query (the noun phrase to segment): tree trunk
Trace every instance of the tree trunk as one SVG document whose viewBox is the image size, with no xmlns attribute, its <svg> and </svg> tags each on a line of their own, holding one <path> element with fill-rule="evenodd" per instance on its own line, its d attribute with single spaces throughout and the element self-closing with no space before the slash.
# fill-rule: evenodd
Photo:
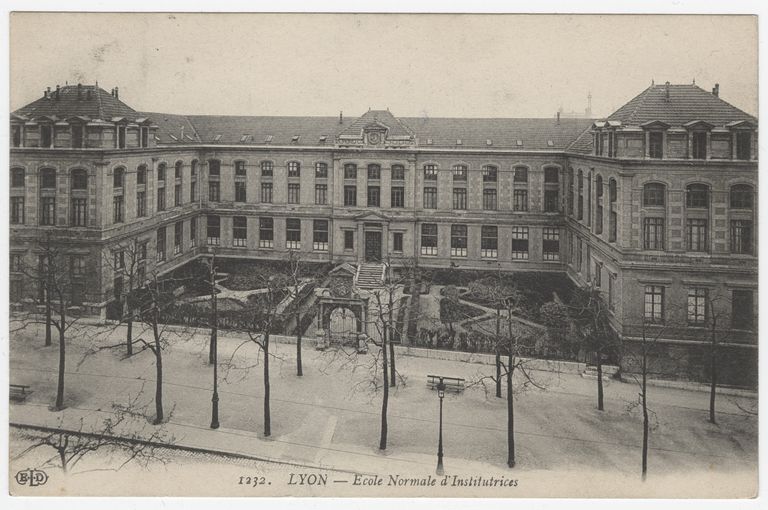
<svg viewBox="0 0 768 510">
<path fill-rule="evenodd" d="M 132 356 L 133 352 L 132 345 L 132 331 L 133 321 L 130 317 L 127 322 L 126 342 L 127 356 Z"/>
<path fill-rule="evenodd" d="M 501 368 L 501 364 L 500 343 L 501 339 L 500 330 L 501 326 L 500 309 L 496 308 L 496 327 L 495 350 L 495 360 L 496 376 L 495 380 L 496 390 L 496 398 L 502 398 Z"/>
<path fill-rule="evenodd" d="M 57 329 L 59 330 L 59 364 L 56 401 L 55 408 L 58 411 L 64 408 L 63 402 L 64 398 L 64 384 L 65 362 L 65 334 L 66 320 L 64 300 L 61 298 L 59 314 L 61 321 Z"/>
<path fill-rule="evenodd" d="M 298 286 L 295 291 L 296 301 L 296 326 L 297 330 L 296 339 L 296 348 L 297 370 L 297 376 L 303 376 L 302 357 L 302 326 L 301 322 L 302 316 L 301 312 L 299 308 L 298 297 Z"/>
<path fill-rule="evenodd" d="M 602 366 L 602 353 L 600 349 L 596 349 L 597 365 L 597 388 L 598 410 L 603 411 L 604 409 L 604 400 L 603 381 L 602 377 L 603 373 Z"/>
<path fill-rule="evenodd" d="M 269 330 L 265 334 L 263 346 L 264 360 L 264 436 L 268 438 L 271 434 L 270 396 L 269 360 Z"/>
<path fill-rule="evenodd" d="M 508 467 L 512 468 L 516 465 L 515 456 L 514 427 L 514 406 L 513 383 L 513 375 L 514 369 L 512 348 L 508 354 L 507 381 L 507 408 L 508 428 L 507 432 L 508 448 L 508 459 L 507 461 Z"/>
<path fill-rule="evenodd" d="M 67 473 L 68 469 L 68 464 L 66 454 L 66 448 L 57 448 L 60 459 L 63 473 Z"/>
<path fill-rule="evenodd" d="M 383 392 L 381 416 L 381 431 L 379 449 L 381 450 L 385 450 L 387 446 L 387 412 L 389 391 L 388 380 L 388 366 L 387 343 L 387 331 L 385 326 L 382 341 L 383 343 L 381 348 L 382 358 L 383 384 Z"/>
<path fill-rule="evenodd" d="M 45 346 L 52 346 L 52 307 L 49 292 L 46 288 L 45 293 L 45 316 L 46 320 L 45 327 Z"/>
<path fill-rule="evenodd" d="M 716 392 L 718 371 L 717 360 L 718 348 L 717 348 L 716 325 L 716 319 L 713 314 L 712 322 L 711 341 L 710 366 L 711 374 L 710 392 L 709 415 L 709 421 L 714 424 L 716 423 L 715 408 Z"/>
<path fill-rule="evenodd" d="M 392 292 L 391 288 L 389 292 L 388 311 L 388 322 L 386 326 L 389 347 L 390 369 L 390 387 L 396 387 L 396 365 L 394 344 L 392 340 L 393 322 L 393 305 L 394 307 Z"/>
<path fill-rule="evenodd" d="M 162 369 L 162 352 L 160 340 L 160 335 L 158 329 L 158 321 L 159 319 L 157 310 L 154 311 L 153 322 L 154 348 L 153 352 L 156 358 L 156 392 L 155 396 L 156 416 L 154 424 L 158 424 L 162 423 L 164 419 L 164 415 L 162 397 L 162 378 L 163 374 Z"/>
<path fill-rule="evenodd" d="M 643 345 L 642 374 L 642 388 L 641 399 L 643 414 L 643 431 L 642 454 L 642 480 L 645 481 L 647 474 L 648 447 L 649 433 L 649 420 L 647 404 L 647 356 L 646 347 Z"/>
</svg>

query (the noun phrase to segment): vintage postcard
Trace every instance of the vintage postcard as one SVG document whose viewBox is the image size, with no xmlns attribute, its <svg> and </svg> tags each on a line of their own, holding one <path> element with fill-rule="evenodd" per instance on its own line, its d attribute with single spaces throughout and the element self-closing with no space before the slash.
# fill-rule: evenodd
<svg viewBox="0 0 768 510">
<path fill-rule="evenodd" d="M 758 117 L 757 17 L 744 15 L 262 14 L 15 12 L 10 14 L 9 208 L 9 492 L 15 496 L 175 496 L 752 498 L 758 493 L 758 443 Z"/>
</svg>

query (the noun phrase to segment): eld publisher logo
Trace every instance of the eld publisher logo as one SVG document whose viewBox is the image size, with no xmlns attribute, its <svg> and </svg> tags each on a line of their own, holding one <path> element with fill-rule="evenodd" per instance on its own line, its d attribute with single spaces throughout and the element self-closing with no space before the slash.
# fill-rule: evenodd
<svg viewBox="0 0 768 510">
<path fill-rule="evenodd" d="M 28 485 L 31 487 L 36 487 L 45 484 L 48 480 L 48 476 L 46 472 L 42 470 L 32 469 L 18 471 L 15 477 L 16 482 L 21 485 Z"/>
</svg>

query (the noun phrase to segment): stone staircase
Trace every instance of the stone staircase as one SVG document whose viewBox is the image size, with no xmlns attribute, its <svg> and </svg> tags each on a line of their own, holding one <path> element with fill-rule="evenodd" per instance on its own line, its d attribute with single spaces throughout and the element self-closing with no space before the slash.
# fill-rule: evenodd
<svg viewBox="0 0 768 510">
<path fill-rule="evenodd" d="M 602 377 L 604 381 L 611 380 L 619 371 L 619 367 L 614 365 L 602 365 Z M 582 374 L 582 378 L 597 379 L 597 369 L 596 365 L 587 365 L 585 370 Z"/>
<path fill-rule="evenodd" d="M 364 263 L 359 265 L 355 279 L 355 283 L 358 288 L 365 289 L 380 287 L 384 281 L 385 269 L 386 265 L 379 263 Z"/>
</svg>

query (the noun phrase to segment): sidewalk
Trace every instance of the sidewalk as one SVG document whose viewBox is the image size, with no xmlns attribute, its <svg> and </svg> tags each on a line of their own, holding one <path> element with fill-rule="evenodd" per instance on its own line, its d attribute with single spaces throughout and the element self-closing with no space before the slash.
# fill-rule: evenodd
<svg viewBox="0 0 768 510">
<path fill-rule="evenodd" d="M 220 430 L 210 430 L 211 367 L 207 363 L 207 335 L 169 333 L 170 348 L 164 354 L 164 395 L 166 411 L 173 413 L 168 426 L 180 444 L 221 451 L 245 453 L 265 459 L 364 472 L 421 471 L 434 469 L 438 422 L 436 394 L 424 387 L 427 372 L 474 379 L 491 373 L 494 367 L 478 364 L 398 355 L 398 370 L 407 383 L 390 392 L 388 449 L 385 454 L 378 450 L 381 393 L 371 391 L 368 370 L 372 355 L 355 358 L 316 351 L 309 345 L 303 352 L 305 377 L 295 377 L 295 345 L 275 344 L 271 378 L 272 438 L 262 437 L 263 386 L 260 359 L 254 346 L 241 337 L 227 334 L 220 337 Z M 637 398 L 637 386 L 610 380 L 605 386 L 606 412 L 595 411 L 595 381 L 576 375 L 536 372 L 546 390 L 530 389 L 515 395 L 516 430 L 518 470 L 593 469 L 631 474 L 639 470 L 641 423 L 636 410 L 629 414 L 626 407 Z M 93 343 L 118 343 L 122 338 L 122 330 L 96 339 L 84 329 L 68 346 L 65 411 L 56 414 L 46 408 L 54 400 L 57 349 L 41 347 L 40 335 L 16 336 L 11 340 L 11 381 L 31 385 L 34 392 L 27 403 L 11 405 L 11 422 L 55 426 L 62 415 L 66 423 L 79 423 L 80 417 L 98 422 L 103 411 L 138 394 L 152 415 L 155 369 L 153 356 L 148 351 L 123 360 L 121 349 L 99 352 L 80 361 L 85 350 Z M 712 469 L 713 474 L 754 468 L 757 455 L 756 418 L 746 416 L 735 403 L 751 401 L 724 396 L 718 399 L 718 426 L 707 423 L 708 396 L 704 393 L 656 387 L 650 393 L 651 406 L 658 417 L 658 426 L 651 434 L 651 467 L 660 471 Z M 506 401 L 475 387 L 459 395 L 446 395 L 444 422 L 446 466 L 469 473 L 506 472 Z"/>
</svg>

